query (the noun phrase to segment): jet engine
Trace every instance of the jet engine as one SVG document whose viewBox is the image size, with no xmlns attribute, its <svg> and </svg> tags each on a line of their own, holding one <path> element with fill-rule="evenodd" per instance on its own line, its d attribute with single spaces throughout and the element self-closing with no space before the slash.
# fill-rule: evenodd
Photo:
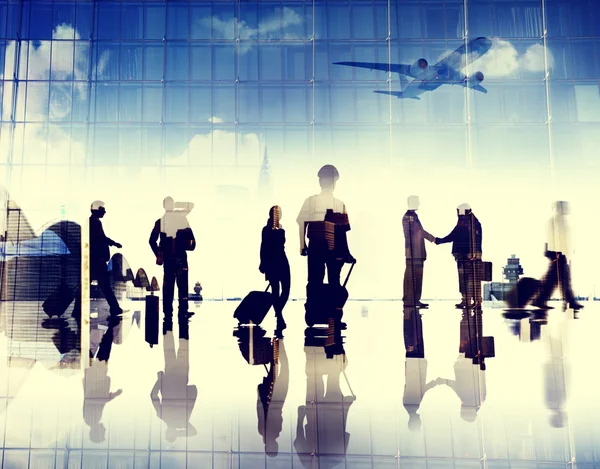
<svg viewBox="0 0 600 469">
<path fill-rule="evenodd" d="M 428 63 L 425 58 L 421 58 L 415 62 L 410 68 L 410 72 L 412 76 L 417 77 L 423 74 L 427 71 L 428 67 Z"/>
<path fill-rule="evenodd" d="M 484 75 L 481 71 L 477 71 L 474 75 L 470 76 L 468 80 L 469 87 L 477 86 L 478 85 L 484 81 Z"/>
</svg>

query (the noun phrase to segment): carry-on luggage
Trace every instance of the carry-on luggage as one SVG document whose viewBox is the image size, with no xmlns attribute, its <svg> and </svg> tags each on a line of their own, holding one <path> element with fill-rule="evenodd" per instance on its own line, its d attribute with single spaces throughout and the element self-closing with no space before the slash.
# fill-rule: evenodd
<svg viewBox="0 0 600 469">
<path fill-rule="evenodd" d="M 240 324 L 251 324 L 259 325 L 263 321 L 273 304 L 272 294 L 268 291 L 270 283 L 264 291 L 251 291 L 242 301 L 235 310 L 233 317 L 238 320 Z"/>
<path fill-rule="evenodd" d="M 505 295 L 505 301 L 509 308 L 525 308 L 530 301 L 536 296 L 538 295 L 541 289 L 542 285 L 540 281 L 536 279 L 528 277 L 524 277 L 519 279 L 516 285 Z"/>
<path fill-rule="evenodd" d="M 151 347 L 158 344 L 159 332 L 159 297 L 152 295 L 147 295 L 145 301 L 145 340 Z"/>
<path fill-rule="evenodd" d="M 305 306 L 306 313 L 305 318 L 306 323 L 310 328 L 316 324 L 328 324 L 330 318 L 336 321 L 340 321 L 343 314 L 343 308 L 347 301 L 349 295 L 346 286 L 355 264 L 353 262 L 342 285 L 319 284 L 313 284 L 309 283 L 307 286 L 307 300 Z"/>
</svg>

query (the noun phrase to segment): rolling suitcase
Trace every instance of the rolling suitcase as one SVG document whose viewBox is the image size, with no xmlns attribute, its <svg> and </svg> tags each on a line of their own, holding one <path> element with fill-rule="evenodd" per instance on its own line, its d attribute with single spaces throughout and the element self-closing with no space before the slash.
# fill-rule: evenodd
<svg viewBox="0 0 600 469">
<path fill-rule="evenodd" d="M 242 301 L 235 310 L 233 317 L 238 320 L 240 324 L 251 324 L 259 325 L 263 321 L 273 304 L 272 294 L 268 291 L 270 284 L 268 284 L 264 292 L 258 291 L 251 291 Z"/>
<path fill-rule="evenodd" d="M 158 344 L 159 332 L 159 297 L 152 295 L 147 295 L 145 301 L 145 341 L 152 347 Z"/>
<path fill-rule="evenodd" d="M 355 264 L 356 263 L 352 263 L 348 273 L 342 285 L 339 286 L 326 284 L 307 285 L 307 296 L 305 320 L 307 325 L 311 328 L 315 324 L 328 324 L 330 318 L 336 321 L 340 320 L 343 314 L 342 310 L 346 303 L 349 295 L 346 286 Z"/>
</svg>

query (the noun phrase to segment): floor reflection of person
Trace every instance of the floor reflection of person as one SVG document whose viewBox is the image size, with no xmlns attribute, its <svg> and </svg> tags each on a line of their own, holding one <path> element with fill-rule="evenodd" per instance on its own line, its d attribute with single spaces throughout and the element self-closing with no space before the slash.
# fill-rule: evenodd
<svg viewBox="0 0 600 469">
<path fill-rule="evenodd" d="M 122 388 L 111 393 L 111 380 L 108 374 L 108 362 L 112 348 L 114 337 L 114 328 L 121 324 L 121 317 L 109 317 L 109 326 L 102 338 L 96 358 L 91 360 L 91 365 L 85 370 L 83 379 L 84 395 L 83 417 L 85 422 L 90 428 L 89 436 L 91 441 L 95 443 L 100 443 L 105 441 L 105 426 L 101 421 L 104 408 L 106 404 L 116 398 L 122 393 Z"/>
<path fill-rule="evenodd" d="M 417 412 L 426 393 L 428 391 L 442 382 L 438 379 L 426 382 L 427 374 L 427 361 L 424 354 L 424 345 L 422 323 L 421 315 L 415 307 L 408 307 L 404 309 L 404 339 L 406 352 L 405 365 L 405 385 L 403 399 L 404 406 L 409 416 L 408 426 L 411 431 L 418 431 L 421 427 L 421 420 L 420 416 Z"/>
<path fill-rule="evenodd" d="M 557 327 L 556 323 L 552 328 L 546 329 L 548 339 L 549 351 L 548 360 L 544 366 L 545 405 L 550 412 L 549 421 L 551 426 L 557 428 L 563 428 L 566 424 L 567 412 L 566 413 L 567 389 L 570 382 L 570 367 L 567 359 L 566 340 L 565 340 L 568 329 L 568 319 Z"/>
<path fill-rule="evenodd" d="M 156 382 L 151 392 L 150 396 L 157 415 L 167 426 L 165 437 L 167 441 L 174 442 L 177 437 L 189 437 L 197 434 L 195 427 L 189 422 L 197 397 L 197 387 L 189 384 L 189 341 L 181 338 L 179 340 L 179 348 L 176 354 L 173 332 L 169 330 L 164 336 L 164 349 L 165 371 L 158 372 Z"/>
<path fill-rule="evenodd" d="M 306 391 L 306 404 L 298 407 L 298 417 L 294 447 L 303 466 L 307 468 L 317 467 L 324 468 L 334 467 L 344 461 L 348 446 L 350 435 L 346 430 L 347 419 L 350 406 L 355 401 L 355 396 L 344 396 L 340 384 L 340 379 L 348 363 L 345 352 L 327 359 L 324 347 L 305 346 L 307 386 Z M 314 455 L 327 457 L 315 461 Z"/>
<path fill-rule="evenodd" d="M 460 323 L 460 337 L 459 354 L 454 366 L 455 380 L 442 379 L 442 383 L 448 385 L 457 395 L 461 403 L 461 417 L 468 422 L 475 422 L 479 411 L 486 398 L 486 382 L 482 340 L 483 335 L 482 324 L 482 314 L 464 311 Z"/>
<path fill-rule="evenodd" d="M 265 452 L 269 457 L 273 457 L 277 456 L 279 446 L 277 441 L 282 430 L 283 420 L 283 408 L 288 391 L 289 381 L 289 373 L 288 360 L 283 339 L 275 338 L 273 341 L 273 357 L 267 375 L 257 389 L 258 396 L 257 401 L 258 430 L 263 439 L 265 446 Z"/>
</svg>

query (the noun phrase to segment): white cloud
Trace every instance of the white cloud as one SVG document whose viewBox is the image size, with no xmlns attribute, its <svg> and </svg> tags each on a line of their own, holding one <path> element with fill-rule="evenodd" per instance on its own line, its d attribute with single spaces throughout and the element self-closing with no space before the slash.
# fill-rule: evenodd
<svg viewBox="0 0 600 469">
<path fill-rule="evenodd" d="M 290 40 L 301 39 L 294 34 L 285 31 L 286 28 L 303 24 L 304 18 L 291 8 L 283 7 L 281 16 L 277 13 L 274 14 L 260 22 L 257 28 L 250 27 L 245 20 L 238 21 L 236 18 L 224 21 L 216 16 L 211 18 L 205 18 L 201 20 L 207 28 L 212 27 L 224 37 L 232 38 L 236 37 L 236 26 L 241 41 L 253 41 L 258 39 L 275 40 L 283 39 Z M 240 43 L 240 52 L 244 53 L 249 51 L 252 45 L 247 42 Z"/>
<path fill-rule="evenodd" d="M 508 41 L 496 38 L 491 41 L 493 41 L 493 45 L 489 52 L 477 61 L 477 69 L 481 70 L 487 78 L 500 78 L 507 77 L 516 73 L 531 72 L 537 73 L 544 72 L 545 68 L 545 61 L 547 59 L 549 69 L 553 63 L 552 53 L 548 50 L 546 59 L 544 56 L 544 47 L 540 44 L 535 44 L 526 49 L 523 54 L 519 54 L 515 47 Z"/>
<path fill-rule="evenodd" d="M 213 116 L 209 118 L 208 121 L 212 123 L 223 123 L 224 121 L 223 119 L 215 116 Z"/>
<path fill-rule="evenodd" d="M 66 118 L 70 111 L 72 98 L 71 93 L 72 80 L 87 80 L 90 55 L 89 43 L 80 44 L 75 49 L 75 43 L 71 41 L 40 41 L 35 48 L 33 42 L 23 41 L 21 45 L 21 53 L 23 57 L 28 50 L 28 61 L 22 65 L 27 67 L 27 78 L 31 80 L 46 80 L 51 78 L 60 82 L 54 82 L 50 94 L 50 108 L 47 110 L 48 98 L 43 88 L 38 88 L 32 93 L 27 91 L 27 120 L 41 121 L 45 120 L 48 114 L 51 120 Z M 0 79 L 13 77 L 16 49 L 16 41 L 11 41 L 7 43 L 6 54 L 6 63 L 4 74 L 0 74 Z M 80 39 L 80 35 L 71 25 L 62 24 L 53 29 L 52 39 Z M 75 83 L 73 85 L 73 95 L 78 99 L 87 99 L 87 83 Z M 91 73 L 102 72 L 106 66 L 108 59 L 108 51 L 104 51 Z M 3 114 L 7 120 L 11 113 L 12 101 L 6 98 L 3 102 Z M 25 99 L 17 99 L 16 117 L 24 116 L 25 104 Z M 26 88 L 21 86 L 18 93 L 24 93 Z M 8 82 L 11 89 L 13 84 Z M 63 83 L 59 80 L 68 80 Z"/>
</svg>

